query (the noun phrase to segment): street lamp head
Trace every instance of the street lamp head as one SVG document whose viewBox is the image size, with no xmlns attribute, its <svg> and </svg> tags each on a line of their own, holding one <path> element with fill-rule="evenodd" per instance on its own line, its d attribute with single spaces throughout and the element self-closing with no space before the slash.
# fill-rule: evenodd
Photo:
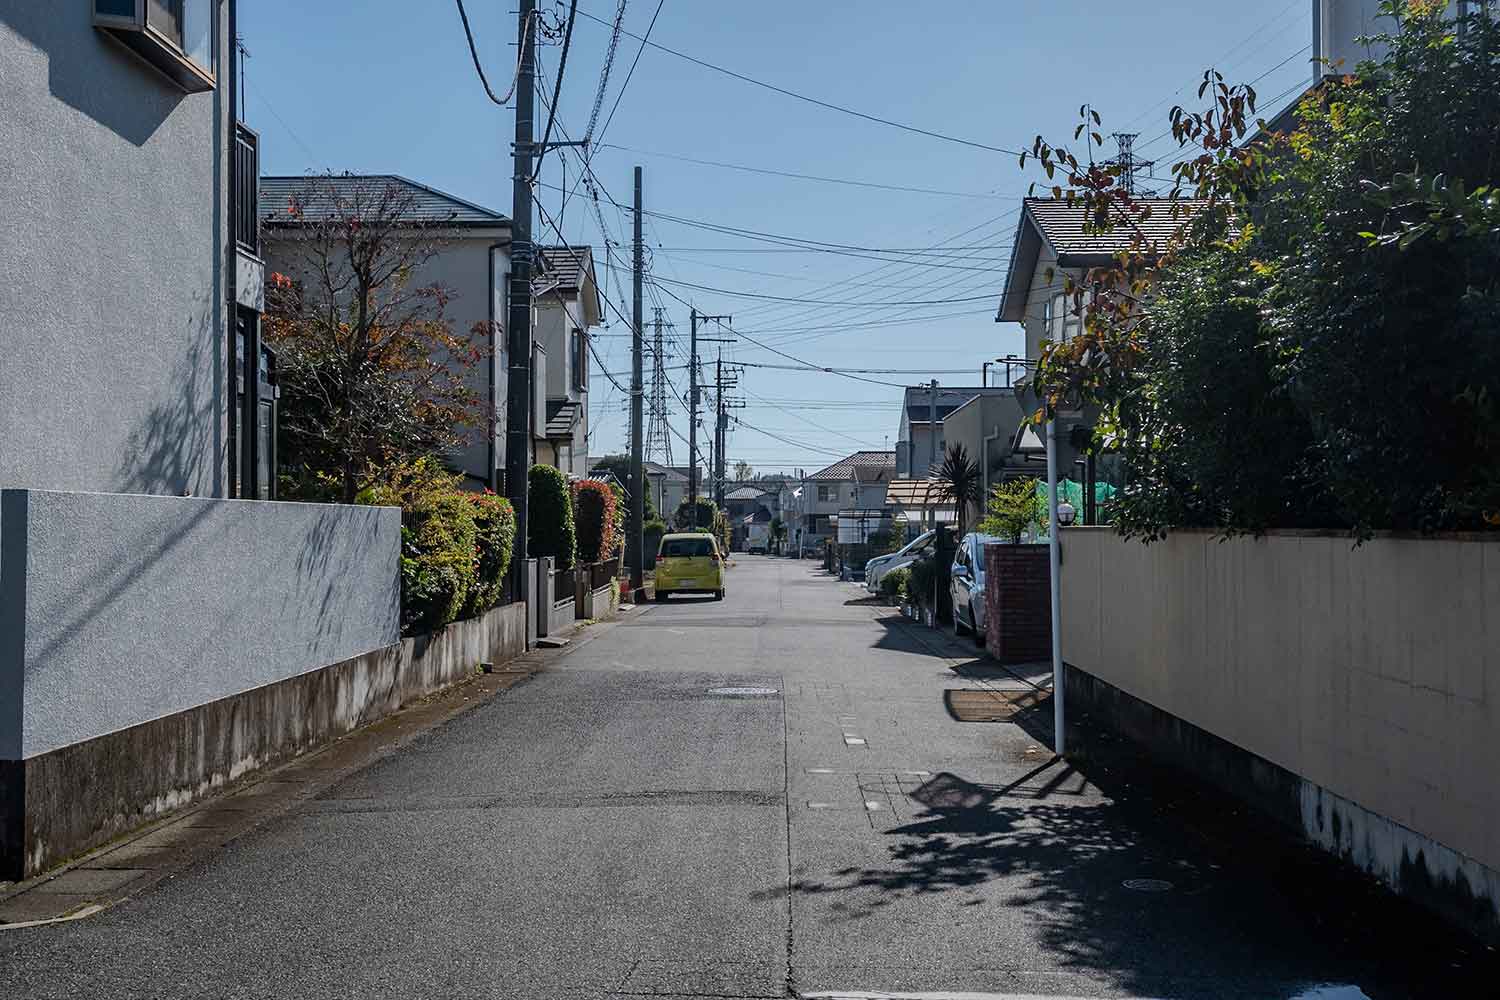
<svg viewBox="0 0 1500 1000">
<path fill-rule="evenodd" d="M 1076 510 L 1072 504 L 1065 499 L 1058 504 L 1057 511 L 1058 522 L 1061 527 L 1068 527 L 1072 525 L 1076 518 Z"/>
</svg>

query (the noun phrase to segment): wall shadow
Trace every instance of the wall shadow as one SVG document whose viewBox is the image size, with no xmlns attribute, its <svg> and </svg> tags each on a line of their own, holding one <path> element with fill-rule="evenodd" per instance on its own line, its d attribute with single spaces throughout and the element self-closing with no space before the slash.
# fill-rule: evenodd
<svg viewBox="0 0 1500 1000">
<path fill-rule="evenodd" d="M 173 397 L 157 402 L 129 434 L 121 454 L 116 473 L 121 492 L 179 496 L 217 492 L 222 446 L 220 427 L 227 411 L 219 334 L 212 305 L 207 305 L 192 324 L 185 351 L 177 356 L 168 379 L 161 384 L 174 387 Z M 177 347 L 175 340 L 168 337 L 164 346 L 171 351 Z"/>
<path fill-rule="evenodd" d="M 0 19 L 47 56 L 49 92 L 56 98 L 137 147 L 145 145 L 188 95 L 163 75 L 91 24 L 91 3 L 8 3 Z"/>
</svg>

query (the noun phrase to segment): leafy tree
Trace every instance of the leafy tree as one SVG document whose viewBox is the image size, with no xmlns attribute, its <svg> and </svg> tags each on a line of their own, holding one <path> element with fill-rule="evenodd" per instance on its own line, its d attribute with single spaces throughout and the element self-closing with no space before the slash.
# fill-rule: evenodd
<svg viewBox="0 0 1500 1000">
<path fill-rule="evenodd" d="M 993 487 L 987 505 L 987 516 L 980 522 L 979 531 L 1019 543 L 1025 530 L 1032 525 L 1045 522 L 1047 518 L 1047 504 L 1039 488 L 1041 484 L 1037 478 L 1022 478 L 999 484 Z"/>
<path fill-rule="evenodd" d="M 609 475 L 614 477 L 627 497 L 626 508 L 628 512 L 628 497 L 631 469 L 631 459 L 624 455 L 613 455 L 604 457 L 593 463 L 592 473 L 597 476 L 602 475 Z M 660 518 L 651 490 L 647 488 L 644 495 L 645 520 L 649 522 Z"/>
<path fill-rule="evenodd" d="M 333 485 L 346 503 L 389 470 L 429 455 L 448 453 L 467 442 L 472 427 L 489 425 L 469 374 L 489 352 L 489 331 L 483 323 L 465 335 L 455 334 L 444 312 L 451 295 L 441 284 L 418 284 L 414 276 L 441 249 L 444 220 L 412 222 L 414 194 L 395 182 L 336 183 L 332 176 L 312 177 L 290 201 L 282 272 L 270 274 L 263 335 L 276 352 L 281 390 L 279 429 L 283 462 L 292 470 L 287 485 L 306 484 L 311 497 Z"/>
<path fill-rule="evenodd" d="M 947 448 L 941 465 L 936 475 L 937 485 L 936 494 L 944 502 L 955 504 L 956 528 L 959 537 L 964 536 L 970 506 L 978 502 L 981 485 L 981 472 L 977 463 L 968 454 L 965 446 L 960 443 Z"/>
<path fill-rule="evenodd" d="M 743 460 L 737 460 L 733 466 L 733 477 L 735 482 L 748 482 L 755 478 L 753 467 L 747 462 Z"/>
<path fill-rule="evenodd" d="M 574 566 L 576 549 L 575 522 L 571 493 L 565 475 L 553 466 L 535 465 L 530 469 L 528 505 L 528 552 L 536 556 L 554 557 L 556 569 L 565 570 Z"/>
<path fill-rule="evenodd" d="M 1323 85 L 1299 105 L 1293 131 L 1242 142 L 1254 124 L 1254 89 L 1229 86 L 1211 70 L 1203 80 L 1213 108 L 1194 114 L 1174 107 L 1171 131 L 1186 153 L 1173 168 L 1180 220 L 1167 238 L 1150 244 L 1140 237 L 1112 263 L 1065 282 L 1084 331 L 1065 343 L 1044 345 L 1037 385 L 1046 405 L 1098 407 L 1097 443 L 1124 456 L 1125 485 L 1117 499 L 1115 522 L 1124 533 L 1154 539 L 1173 526 L 1202 524 L 1229 534 L 1299 526 L 1347 528 L 1362 536 L 1381 528 L 1428 530 L 1500 526 L 1500 294 L 1500 107 L 1490 97 L 1500 85 L 1500 26 L 1491 16 L 1471 15 L 1460 32 L 1438 3 L 1384 3 L 1388 57 Z M 1053 193 L 1086 207 L 1099 230 L 1134 225 L 1149 208 L 1121 185 L 1117 170 L 1038 140 L 1032 155 L 1058 181 Z M 1084 129 L 1097 146 L 1099 117 L 1085 107 Z"/>
<path fill-rule="evenodd" d="M 643 531 L 643 567 L 649 569 L 654 568 L 661 539 L 668 530 L 668 526 L 662 520 L 652 520 L 645 523 Z"/>
</svg>

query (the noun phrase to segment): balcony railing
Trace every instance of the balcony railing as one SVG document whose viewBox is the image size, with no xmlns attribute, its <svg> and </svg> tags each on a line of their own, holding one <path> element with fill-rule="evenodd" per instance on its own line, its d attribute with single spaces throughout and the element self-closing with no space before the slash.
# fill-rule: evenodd
<svg viewBox="0 0 1500 1000">
<path fill-rule="evenodd" d="M 258 206 L 258 134 L 241 123 L 236 123 L 235 162 L 235 189 L 233 193 L 233 207 L 235 222 L 236 241 L 239 247 L 254 255 L 259 255 Z"/>
</svg>

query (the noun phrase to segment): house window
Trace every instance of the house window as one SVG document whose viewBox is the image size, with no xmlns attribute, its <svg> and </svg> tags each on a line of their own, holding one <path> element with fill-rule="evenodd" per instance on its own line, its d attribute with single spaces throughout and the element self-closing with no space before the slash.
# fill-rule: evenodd
<svg viewBox="0 0 1500 1000">
<path fill-rule="evenodd" d="M 838 501 L 838 489 L 837 485 L 821 484 L 818 487 L 818 501 L 821 503 L 832 503 Z"/>
<path fill-rule="evenodd" d="M 573 376 L 573 387 L 578 393 L 586 392 L 588 387 L 588 355 L 586 335 L 582 329 L 574 328 L 571 335 L 571 364 Z"/>
<path fill-rule="evenodd" d="M 1054 343 L 1063 343 L 1082 333 L 1082 316 L 1066 294 L 1057 294 L 1048 304 L 1046 310 L 1047 337 Z"/>
<path fill-rule="evenodd" d="M 164 73 L 187 92 L 209 91 L 214 87 L 218 53 L 218 16 L 220 0 L 93 0 L 93 24 L 114 37 Z"/>
</svg>

